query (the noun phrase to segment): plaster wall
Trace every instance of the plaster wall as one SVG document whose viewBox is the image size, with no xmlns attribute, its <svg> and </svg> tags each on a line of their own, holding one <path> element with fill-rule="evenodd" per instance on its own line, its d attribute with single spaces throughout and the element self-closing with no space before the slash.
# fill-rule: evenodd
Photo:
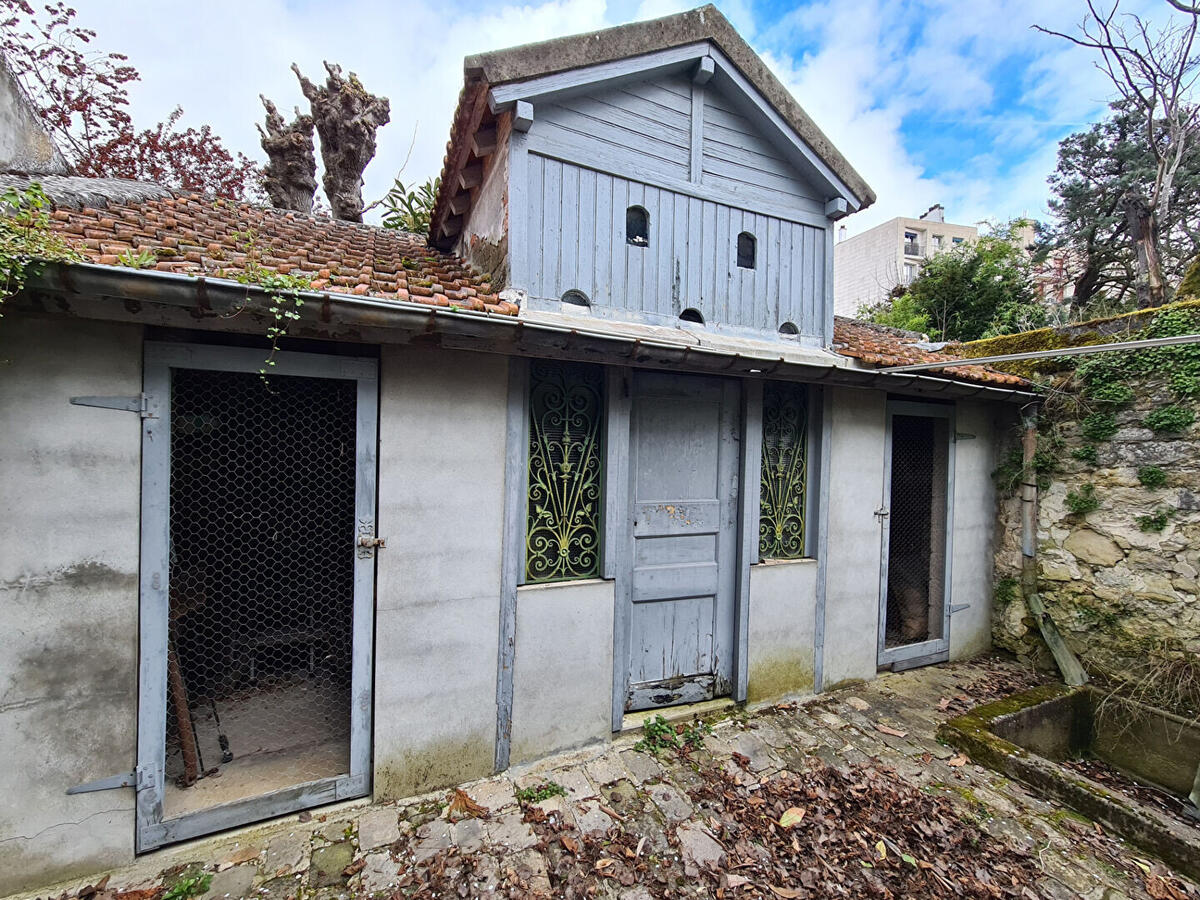
<svg viewBox="0 0 1200 900">
<path fill-rule="evenodd" d="M 801 693 L 812 693 L 814 682 L 814 665 L 817 561 L 813 559 L 764 561 L 750 568 L 748 702 L 755 703 Z"/>
<path fill-rule="evenodd" d="M 512 115 L 504 112 L 496 121 L 497 140 L 495 150 L 485 159 L 482 184 L 473 192 L 471 206 L 466 215 L 465 227 L 458 243 L 457 252 L 481 270 L 492 275 L 492 287 L 497 291 L 507 286 L 509 274 L 508 245 L 509 204 L 508 191 L 511 127 Z"/>
<path fill-rule="evenodd" d="M 511 759 L 512 763 L 526 762 L 563 750 L 607 739 L 611 732 L 613 667 L 614 581 L 596 580 L 521 586 L 517 593 L 517 609 Z"/>
<path fill-rule="evenodd" d="M 67 787 L 134 769 L 136 748 L 138 590 L 141 423 L 132 413 L 69 405 L 73 395 L 137 395 L 141 389 L 142 330 L 139 326 L 31 317 L 10 311 L 0 327 L 0 504 L 0 632 L 6 644 L 0 658 L 0 819 L 0 895 L 133 861 L 134 794 L 131 788 L 66 796 Z"/>
<path fill-rule="evenodd" d="M 881 522 L 874 514 L 883 498 L 883 481 L 886 397 L 885 393 L 833 387 L 826 600 L 823 663 L 824 668 L 823 689 L 829 689 L 843 682 L 872 679 L 876 674 L 881 537 Z"/>
<path fill-rule="evenodd" d="M 69 170 L 65 160 L 47 132 L 28 97 L 2 58 L 0 58 L 0 172 L 67 175 Z"/>
<path fill-rule="evenodd" d="M 503 356 L 385 345 L 382 351 L 381 373 L 378 532 L 388 543 L 378 554 L 376 624 L 374 790 L 376 799 L 391 799 L 487 775 L 493 768 L 496 721 L 497 644 L 502 546 L 508 360 Z"/>
<path fill-rule="evenodd" d="M 953 613 L 951 619 L 949 652 L 951 660 L 967 658 L 988 650 L 991 645 L 992 570 L 995 548 L 995 491 L 992 474 L 997 464 L 998 409 L 993 405 L 963 401 L 956 405 L 956 434 L 962 436 L 954 443 L 955 463 L 954 508 L 951 585 L 951 607 L 966 605 L 966 609 Z"/>
</svg>

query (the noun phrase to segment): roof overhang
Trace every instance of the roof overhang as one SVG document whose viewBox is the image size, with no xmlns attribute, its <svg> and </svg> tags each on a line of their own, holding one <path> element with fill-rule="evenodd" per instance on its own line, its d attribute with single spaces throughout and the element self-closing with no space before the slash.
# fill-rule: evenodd
<svg viewBox="0 0 1200 900">
<path fill-rule="evenodd" d="M 380 344 L 411 344 L 512 355 L 575 360 L 702 373 L 820 383 L 949 398 L 969 398 L 1026 403 L 1038 397 L 1031 392 L 924 374 L 887 374 L 831 352 L 745 339 L 699 336 L 687 330 L 650 326 L 611 327 L 611 323 L 576 321 L 571 316 L 546 314 L 519 317 L 337 293 L 299 292 L 305 302 L 290 334 L 297 338 Z M 263 288 L 226 280 L 81 263 L 48 265 L 12 303 L 14 307 L 99 320 L 133 322 L 147 325 L 264 335 L 272 307 Z"/>
<path fill-rule="evenodd" d="M 529 104 L 530 109 L 521 119 L 531 122 L 538 102 L 551 101 L 587 91 L 591 86 L 601 83 L 614 86 L 659 75 L 683 72 L 699 75 L 733 101 L 743 113 L 774 141 L 806 179 L 823 192 L 827 201 L 843 200 L 847 213 L 857 212 L 875 198 L 861 196 L 862 188 L 857 193 L 806 140 L 804 135 L 780 113 L 710 39 L 685 45 L 662 49 L 634 57 L 614 60 L 491 87 L 488 94 L 489 107 L 493 113 L 512 110 L 521 102 Z"/>
</svg>

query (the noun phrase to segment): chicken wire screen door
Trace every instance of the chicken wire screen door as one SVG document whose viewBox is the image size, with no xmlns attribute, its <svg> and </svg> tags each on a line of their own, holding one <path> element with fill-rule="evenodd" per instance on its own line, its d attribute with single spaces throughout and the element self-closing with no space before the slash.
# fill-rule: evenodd
<svg viewBox="0 0 1200 900">
<path fill-rule="evenodd" d="M 255 349 L 147 342 L 144 377 L 140 687 L 137 786 L 137 847 L 141 851 L 317 805 L 364 795 L 369 791 L 376 489 L 377 361 L 281 351 L 266 383 L 259 375 L 265 353 Z"/>
<path fill-rule="evenodd" d="M 940 661 L 948 658 L 949 640 L 954 458 L 954 407 L 897 400 L 888 402 L 885 447 L 884 497 L 877 514 L 882 522 L 882 536 L 878 665 L 900 669 Z"/>
</svg>

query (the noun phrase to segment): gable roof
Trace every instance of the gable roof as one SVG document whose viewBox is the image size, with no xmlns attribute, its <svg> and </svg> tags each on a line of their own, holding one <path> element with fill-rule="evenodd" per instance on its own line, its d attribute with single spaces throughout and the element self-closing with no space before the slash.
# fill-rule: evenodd
<svg viewBox="0 0 1200 900">
<path fill-rule="evenodd" d="M 436 234 L 449 213 L 449 202 L 458 191 L 457 180 L 470 155 L 472 137 L 489 113 L 488 94 L 492 88 L 520 83 L 578 69 L 637 58 L 675 48 L 707 42 L 716 46 L 780 118 L 851 193 L 862 210 L 877 199 L 873 190 L 807 114 L 798 102 L 715 6 L 711 4 L 671 16 L 470 56 L 464 60 L 464 84 L 453 120 L 441 178 L 441 187 L 433 213 L 431 233 Z"/>
</svg>

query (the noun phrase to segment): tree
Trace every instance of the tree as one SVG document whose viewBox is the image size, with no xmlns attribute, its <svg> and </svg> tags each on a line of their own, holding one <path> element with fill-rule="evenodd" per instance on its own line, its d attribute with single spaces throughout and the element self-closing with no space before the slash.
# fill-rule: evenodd
<svg viewBox="0 0 1200 900">
<path fill-rule="evenodd" d="M 1038 30 L 1100 53 L 1097 67 L 1107 75 L 1127 108 L 1140 116 L 1146 140 L 1155 164 L 1153 180 L 1147 191 L 1140 185 L 1130 185 L 1120 199 L 1126 234 L 1136 253 L 1137 292 L 1139 307 L 1157 306 L 1165 302 L 1167 289 L 1160 254 L 1160 226 L 1169 220 L 1174 196 L 1174 180 L 1200 134 L 1200 107 L 1191 101 L 1191 92 L 1200 74 L 1200 59 L 1194 51 L 1200 20 L 1200 11 L 1184 0 L 1169 0 L 1172 6 L 1186 15 L 1153 32 L 1148 22 L 1130 12 L 1118 16 L 1119 0 L 1106 12 L 1098 9 L 1094 0 L 1087 0 L 1088 12 L 1075 36 L 1034 25 Z"/>
<path fill-rule="evenodd" d="M 344 79 L 340 66 L 324 62 L 328 75 L 325 85 L 317 86 L 302 75 L 295 63 L 291 67 L 299 79 L 303 93 L 310 103 L 314 123 L 320 139 L 322 160 L 324 165 L 323 187 L 335 218 L 348 221 L 361 222 L 364 209 L 362 194 L 362 173 L 376 152 L 376 130 L 390 121 L 390 105 L 388 99 L 368 93 L 354 73 Z"/>
<path fill-rule="evenodd" d="M 313 132 L 314 124 L 311 116 L 301 114 L 297 108 L 293 122 L 286 124 L 273 103 L 263 95 L 259 96 L 266 110 L 265 131 L 262 125 L 257 125 L 262 146 L 270 161 L 263 171 L 263 186 L 273 205 L 278 208 L 311 214 L 317 185 Z"/>
<path fill-rule="evenodd" d="M 993 227 L 974 242 L 957 245 L 925 260 L 918 276 L 901 296 L 882 308 L 870 310 L 872 321 L 923 331 L 938 339 L 965 341 L 1039 327 L 1047 321 L 1045 312 L 1036 299 L 1030 271 L 1030 258 L 1023 244 L 1023 236 L 1030 223 L 1026 220 L 1018 219 L 1005 224 Z M 923 320 L 927 327 L 918 327 Z"/>
<path fill-rule="evenodd" d="M 76 11 L 57 1 L 37 10 L 25 0 L 0 0 L 0 49 L 14 75 L 36 104 L 48 130 L 77 174 L 92 177 L 114 177 L 153 180 L 181 189 L 207 192 L 233 199 L 246 199 L 258 192 L 258 166 L 244 154 L 231 154 L 209 127 L 179 129 L 182 110 L 178 108 L 164 121 L 148 129 L 136 129 L 128 110 L 128 84 L 140 78 L 125 56 L 89 48 L 97 33 L 74 24 Z"/>
<path fill-rule="evenodd" d="M 1059 145 L 1057 168 L 1048 181 L 1055 196 L 1048 202 L 1054 219 L 1042 230 L 1040 248 L 1065 252 L 1074 289 L 1071 308 L 1077 313 L 1102 300 L 1107 307 L 1120 307 L 1126 297 L 1135 298 L 1138 264 L 1124 205 L 1129 194 L 1148 195 L 1155 179 L 1157 163 L 1149 145 L 1140 113 L 1124 101 L 1117 101 L 1106 118 L 1087 129 L 1067 137 Z M 1159 257 L 1166 286 L 1178 284 L 1200 241 L 1200 142 L 1192 143 L 1172 181 L 1172 195 L 1165 217 L 1158 224 Z"/>
</svg>

